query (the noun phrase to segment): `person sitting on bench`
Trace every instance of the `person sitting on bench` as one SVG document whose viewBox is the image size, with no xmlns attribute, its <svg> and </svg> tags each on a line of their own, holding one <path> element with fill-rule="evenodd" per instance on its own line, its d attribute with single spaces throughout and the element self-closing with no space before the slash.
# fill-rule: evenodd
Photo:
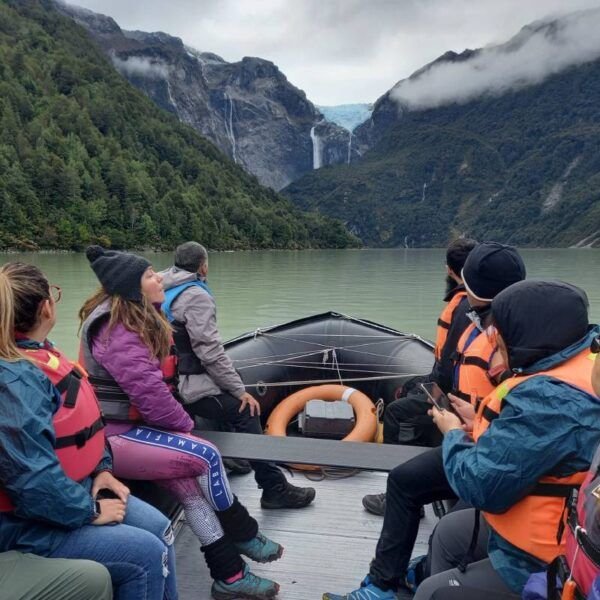
<svg viewBox="0 0 600 600">
<path fill-rule="evenodd" d="M 482 403 L 478 411 L 471 411 L 472 437 L 466 435 L 462 422 L 451 412 L 432 409 L 433 417 L 443 435 L 443 468 L 452 487 L 460 497 L 475 508 L 449 514 L 440 521 L 432 542 L 432 576 L 420 584 L 414 600 L 429 600 L 438 589 L 453 586 L 477 589 L 481 598 L 488 598 L 488 592 L 502 593 L 518 600 L 531 574 L 545 569 L 557 556 L 565 553 L 564 533 L 567 501 L 586 476 L 600 438 L 600 400 L 590 384 L 595 357 L 590 351 L 591 342 L 600 332 L 600 327 L 588 325 L 588 299 L 582 290 L 564 282 L 537 280 L 517 283 L 499 294 L 492 303 L 493 326 L 487 332 L 495 341 L 511 373 Z M 474 523 L 479 524 L 483 533 L 470 535 Z"/>
<path fill-rule="evenodd" d="M 199 541 L 213 580 L 212 595 L 222 600 L 241 597 L 262 599 L 274 597 L 280 588 L 277 583 L 254 575 L 241 558 L 240 553 L 258 562 L 270 562 L 281 558 L 283 548 L 260 533 L 256 522 L 231 491 L 220 453 L 214 445 L 190 433 L 194 424 L 174 395 L 175 356 L 172 352 L 171 328 L 159 309 L 164 297 L 162 278 L 145 258 L 129 253 L 106 250 L 98 246 L 91 246 L 85 252 L 102 287 L 86 301 L 80 312 L 81 325 L 81 356 L 108 422 L 107 435 L 114 457 L 116 473 L 125 478 L 152 480 L 169 492 L 183 505 L 188 525 Z"/>
<path fill-rule="evenodd" d="M 150 600 L 177 599 L 174 565 L 175 556 L 170 521 L 156 509 L 130 494 L 128 488 L 112 475 L 112 459 L 105 443 L 103 422 L 95 395 L 83 372 L 46 339 L 56 322 L 56 304 L 61 298 L 61 289 L 50 285 L 43 273 L 34 265 L 12 262 L 0 267 L 0 552 L 13 550 L 50 558 L 92 560 L 105 565 L 110 573 L 116 598 L 123 600 Z M 28 565 L 50 575 L 54 563 L 12 555 L 15 566 Z M 4 598 L 11 584 L 19 581 L 11 576 L 8 588 L 1 587 L 0 596 Z M 76 576 L 80 569 L 74 564 L 66 570 Z M 52 583 L 62 587 L 58 573 Z M 33 574 L 30 583 L 38 576 Z"/>
<path fill-rule="evenodd" d="M 166 296 L 163 309 L 174 330 L 174 339 L 180 359 L 179 366 L 179 391 L 189 415 L 220 421 L 227 424 L 233 431 L 247 433 L 262 434 L 260 419 L 260 406 L 254 397 L 246 391 L 244 385 L 224 350 L 217 328 L 215 299 L 206 282 L 208 271 L 208 257 L 206 249 L 196 242 L 186 242 L 175 249 L 175 265 L 162 273 Z M 301 508 L 308 506 L 316 496 L 313 487 L 297 487 L 288 482 L 283 472 L 274 463 L 252 461 L 256 481 L 262 490 L 261 505 L 264 509 Z"/>
</svg>

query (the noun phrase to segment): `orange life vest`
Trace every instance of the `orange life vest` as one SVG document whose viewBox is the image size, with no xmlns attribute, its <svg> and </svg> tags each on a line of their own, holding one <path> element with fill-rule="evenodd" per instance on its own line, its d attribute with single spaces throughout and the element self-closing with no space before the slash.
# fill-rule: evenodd
<svg viewBox="0 0 600 600">
<path fill-rule="evenodd" d="M 455 380 L 455 388 L 452 393 L 464 400 L 471 402 L 477 410 L 479 404 L 495 387 L 487 375 L 497 348 L 490 343 L 487 335 L 483 332 L 479 331 L 476 325 L 473 323 L 466 328 L 458 342 L 455 357 L 458 376 Z"/>
<path fill-rule="evenodd" d="M 91 385 L 84 370 L 55 348 L 47 346 L 39 349 L 21 349 L 22 354 L 34 362 L 44 373 L 61 394 L 62 402 L 58 410 L 53 417 L 53 425 L 56 437 L 55 442 L 56 454 L 66 475 L 76 481 L 81 481 L 93 473 L 104 455 L 105 439 L 103 431 L 104 424 L 99 405 Z M 13 506 L 6 492 L 0 488 L 0 512 L 13 511 Z"/>
<path fill-rule="evenodd" d="M 502 514 L 483 513 L 489 525 L 503 538 L 513 545 L 549 564 L 556 556 L 564 553 L 565 548 L 562 536 L 566 515 L 565 504 L 574 487 L 578 487 L 584 480 L 587 472 L 578 472 L 566 477 L 543 476 L 530 494 L 526 496 Z M 529 375 L 515 376 L 503 382 L 481 402 L 474 421 L 473 436 L 475 443 L 487 429 L 494 418 L 498 417 L 501 411 L 503 400 L 511 390 L 532 377 L 547 376 L 562 381 L 595 397 L 591 384 L 591 375 L 594 357 L 587 349 L 571 359 L 553 369 Z"/>
<path fill-rule="evenodd" d="M 454 294 L 454 295 L 446 305 L 437 322 L 436 344 L 435 344 L 434 353 L 436 360 L 440 360 L 442 350 L 446 342 L 449 330 L 455 310 L 466 295 L 466 291 L 460 290 Z"/>
</svg>

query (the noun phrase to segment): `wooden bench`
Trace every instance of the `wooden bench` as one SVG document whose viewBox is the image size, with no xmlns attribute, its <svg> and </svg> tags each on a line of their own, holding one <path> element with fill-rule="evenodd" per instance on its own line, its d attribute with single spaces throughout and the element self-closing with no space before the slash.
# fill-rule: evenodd
<svg viewBox="0 0 600 600">
<path fill-rule="evenodd" d="M 298 463 L 319 466 L 328 466 L 342 468 L 352 468 L 361 470 L 386 472 L 430 449 L 422 447 L 356 442 L 342 442 L 334 440 L 297 437 L 284 437 L 215 431 L 194 431 L 193 433 L 216 445 L 224 458 L 243 458 L 247 460 L 286 463 Z"/>
<path fill-rule="evenodd" d="M 242 458 L 247 460 L 283 463 L 295 463 L 372 471 L 388 472 L 397 466 L 430 449 L 423 447 L 354 442 L 342 442 L 334 440 L 297 437 L 285 437 L 203 430 L 194 430 L 192 433 L 216 445 L 224 458 Z M 176 524 L 181 517 L 182 510 L 178 502 L 163 489 L 147 481 L 126 481 L 134 494 L 158 508 Z"/>
</svg>

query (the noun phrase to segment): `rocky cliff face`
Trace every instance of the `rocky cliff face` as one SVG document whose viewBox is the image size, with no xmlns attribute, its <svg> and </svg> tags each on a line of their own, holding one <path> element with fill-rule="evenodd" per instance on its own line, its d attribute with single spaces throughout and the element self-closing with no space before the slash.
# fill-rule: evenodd
<svg viewBox="0 0 600 600">
<path fill-rule="evenodd" d="M 259 58 L 247 57 L 236 63 L 229 63 L 216 55 L 186 47 L 180 39 L 166 34 L 122 30 L 113 19 L 84 9 L 62 4 L 58 7 L 87 30 L 120 72 L 133 84 L 162 108 L 173 113 L 182 121 L 192 126 L 213 142 L 233 160 L 258 178 L 261 183 L 278 190 L 315 168 L 347 162 L 352 153 L 350 132 L 326 120 L 301 90 L 292 85 L 273 63 Z"/>
</svg>

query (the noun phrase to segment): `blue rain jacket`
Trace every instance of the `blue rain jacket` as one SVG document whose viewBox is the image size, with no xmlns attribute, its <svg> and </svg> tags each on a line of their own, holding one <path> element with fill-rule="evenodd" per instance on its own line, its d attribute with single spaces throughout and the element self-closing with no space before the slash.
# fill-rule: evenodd
<svg viewBox="0 0 600 600">
<path fill-rule="evenodd" d="M 94 517 L 94 501 L 90 493 L 93 478 L 89 477 L 80 483 L 75 482 L 65 474 L 54 451 L 55 434 L 52 423 L 53 416 L 60 406 L 61 399 L 59 393 L 42 371 L 26 360 L 11 362 L 0 360 L 0 484 L 9 496 L 16 509 L 11 513 L 0 513 L 0 552 L 14 549 L 44 556 L 52 552 L 60 543 L 68 531 L 90 523 Z M 98 471 L 111 467 L 110 455 L 106 452 L 98 467 Z M 36 342 L 27 341 L 23 344 L 33 348 Z"/>
<path fill-rule="evenodd" d="M 515 388 L 504 398 L 501 412 L 476 444 L 461 430 L 451 430 L 445 437 L 443 443 L 443 455 L 445 471 L 451 486 L 459 497 L 476 508 L 495 513 L 501 513 L 518 501 L 545 474 L 564 476 L 588 469 L 600 438 L 600 399 L 552 378 L 543 375 L 527 380 Z M 507 584 L 517 593 L 522 590 L 530 574 L 545 569 L 542 562 L 512 545 L 492 531 L 490 535 L 488 552 L 493 566 Z M 590 329 L 585 337 L 564 350 L 542 359 L 522 371 L 526 374 L 549 370 L 590 347 L 592 339 L 600 333 L 600 326 Z"/>
</svg>

